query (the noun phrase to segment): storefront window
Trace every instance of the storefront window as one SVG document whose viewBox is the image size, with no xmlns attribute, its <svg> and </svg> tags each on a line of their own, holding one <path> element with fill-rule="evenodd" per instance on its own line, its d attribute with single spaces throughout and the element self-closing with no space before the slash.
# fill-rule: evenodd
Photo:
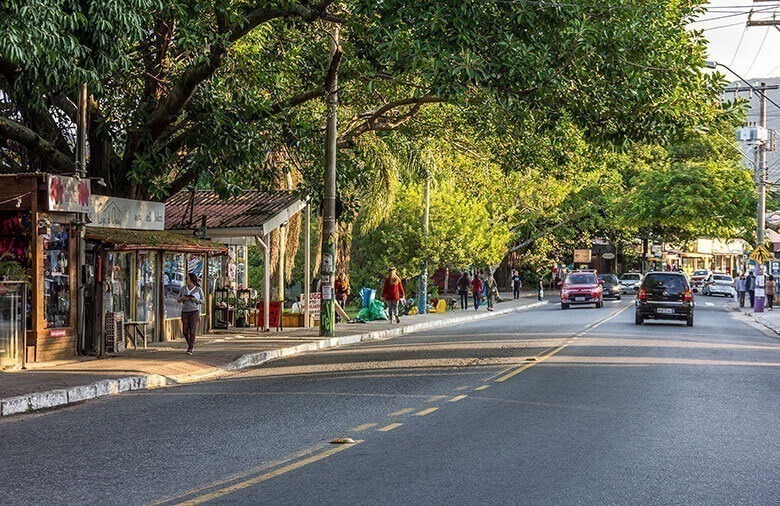
<svg viewBox="0 0 780 506">
<path fill-rule="evenodd" d="M 184 253 L 165 253 L 163 256 L 163 271 L 162 276 L 164 300 L 164 311 L 166 319 L 180 318 L 181 306 L 177 301 L 181 287 L 185 284 L 186 259 Z"/>
<path fill-rule="evenodd" d="M 70 289 L 69 268 L 70 226 L 53 223 L 48 228 L 48 233 L 44 235 L 44 259 L 43 263 L 44 285 L 44 311 L 47 328 L 60 328 L 70 326 Z"/>
<path fill-rule="evenodd" d="M 155 319 L 156 293 L 156 286 L 157 278 L 155 272 L 154 254 L 149 252 L 139 252 L 137 256 L 137 263 L 136 284 L 137 288 L 136 305 L 136 313 L 135 317 L 137 321 L 145 321 L 150 322 L 149 331 L 153 332 Z"/>
<path fill-rule="evenodd" d="M 106 295 L 104 298 L 106 312 L 123 312 L 126 319 L 130 319 L 130 304 L 132 265 L 132 253 L 126 253 L 110 252 L 107 254 L 106 277 Z"/>
<path fill-rule="evenodd" d="M 223 277 L 222 268 L 222 256 L 210 256 L 208 263 L 208 292 L 213 294 L 217 287 L 221 287 L 223 282 L 222 277 Z"/>
</svg>

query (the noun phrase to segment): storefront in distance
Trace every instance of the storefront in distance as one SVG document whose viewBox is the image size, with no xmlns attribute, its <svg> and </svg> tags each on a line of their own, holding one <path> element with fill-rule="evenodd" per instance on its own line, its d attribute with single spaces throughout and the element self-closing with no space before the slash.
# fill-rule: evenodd
<svg viewBox="0 0 780 506">
<path fill-rule="evenodd" d="M 180 306 L 176 299 L 188 273 L 195 273 L 204 289 L 207 299 L 202 306 L 199 333 L 210 331 L 210 292 L 208 288 L 212 280 L 222 275 L 225 248 L 190 236 L 164 231 L 164 204 L 106 197 L 96 197 L 92 222 L 86 229 L 87 249 L 87 263 L 96 267 L 93 290 L 89 290 L 85 305 L 88 309 L 87 336 L 85 351 L 89 353 L 100 353 L 104 332 L 118 319 L 125 326 L 126 332 L 143 333 L 148 342 L 165 341 L 181 337 Z"/>
</svg>

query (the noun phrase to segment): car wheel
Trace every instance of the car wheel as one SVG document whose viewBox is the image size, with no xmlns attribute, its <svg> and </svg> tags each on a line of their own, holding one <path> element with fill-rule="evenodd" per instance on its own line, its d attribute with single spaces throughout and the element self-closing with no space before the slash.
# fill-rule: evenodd
<svg viewBox="0 0 780 506">
<path fill-rule="evenodd" d="M 691 327 L 693 326 L 694 322 L 693 318 L 693 314 L 690 314 L 687 318 L 686 322 L 686 326 Z"/>
<path fill-rule="evenodd" d="M 569 309 L 569 304 L 567 304 L 561 303 L 561 309 L 564 310 Z"/>
<path fill-rule="evenodd" d="M 635 313 L 635 324 L 638 325 L 643 325 L 644 321 L 643 317 L 641 316 L 637 313 L 636 315 Z"/>
<path fill-rule="evenodd" d="M 620 301 L 621 299 L 622 301 L 622 296 L 620 295 L 619 294 L 616 298 L 616 300 Z"/>
</svg>

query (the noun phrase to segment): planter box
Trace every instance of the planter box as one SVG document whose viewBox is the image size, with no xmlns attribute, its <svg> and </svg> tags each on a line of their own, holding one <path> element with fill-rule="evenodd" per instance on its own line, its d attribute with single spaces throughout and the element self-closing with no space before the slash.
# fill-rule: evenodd
<svg viewBox="0 0 780 506">
<path fill-rule="evenodd" d="M 284 328 L 293 327 L 304 327 L 304 314 L 282 314 L 282 324 Z M 310 316 L 310 327 L 314 326 L 315 320 Z"/>
</svg>

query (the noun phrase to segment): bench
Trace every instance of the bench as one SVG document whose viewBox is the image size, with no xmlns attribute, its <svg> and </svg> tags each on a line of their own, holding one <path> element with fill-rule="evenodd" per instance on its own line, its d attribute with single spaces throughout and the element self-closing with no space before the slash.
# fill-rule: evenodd
<svg viewBox="0 0 780 506">
<path fill-rule="evenodd" d="M 139 338 L 143 340 L 143 348 L 147 350 L 147 341 L 146 332 L 147 326 L 151 324 L 151 321 L 125 321 L 124 324 L 125 334 L 125 338 L 131 341 L 136 351 L 137 349 L 137 341 Z"/>
</svg>

